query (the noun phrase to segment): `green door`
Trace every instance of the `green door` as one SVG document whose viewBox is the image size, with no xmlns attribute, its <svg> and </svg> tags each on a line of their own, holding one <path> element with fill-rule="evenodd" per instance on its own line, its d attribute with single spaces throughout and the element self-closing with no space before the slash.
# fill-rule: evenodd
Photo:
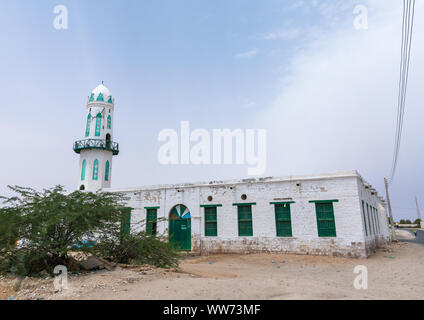
<svg viewBox="0 0 424 320">
<path fill-rule="evenodd" d="M 191 217 L 190 212 L 186 206 L 182 205 L 176 205 L 171 211 L 169 217 L 169 240 L 172 245 L 178 249 L 182 250 L 191 251 Z"/>
</svg>

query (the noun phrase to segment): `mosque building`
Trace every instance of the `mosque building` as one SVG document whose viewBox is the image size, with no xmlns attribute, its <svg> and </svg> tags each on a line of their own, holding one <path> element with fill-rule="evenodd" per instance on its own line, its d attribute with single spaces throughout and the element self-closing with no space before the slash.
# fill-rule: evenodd
<svg viewBox="0 0 424 320">
<path fill-rule="evenodd" d="M 112 160 L 119 152 L 119 145 L 113 138 L 113 129 L 115 100 L 103 83 L 92 91 L 88 98 L 84 139 L 74 142 L 74 151 L 80 155 L 78 178 L 79 190 L 121 192 L 129 197 L 128 206 L 133 209 L 126 216 L 129 233 L 144 230 L 151 234 L 165 235 L 169 241 L 183 250 L 201 254 L 218 253 L 281 252 L 288 253 L 326 255 L 365 258 L 371 254 L 376 247 L 391 241 L 385 201 L 371 185 L 367 183 L 357 171 L 350 171 L 325 174 L 241 179 L 237 180 L 148 186 L 137 188 L 111 189 L 112 169 Z"/>
</svg>

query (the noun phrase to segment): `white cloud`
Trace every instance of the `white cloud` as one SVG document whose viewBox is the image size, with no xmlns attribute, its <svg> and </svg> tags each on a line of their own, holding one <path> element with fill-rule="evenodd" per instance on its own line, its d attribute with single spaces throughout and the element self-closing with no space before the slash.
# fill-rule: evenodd
<svg viewBox="0 0 424 320">
<path fill-rule="evenodd" d="M 256 55 L 259 51 L 260 50 L 256 48 L 254 49 L 253 49 L 249 51 L 235 54 L 235 57 L 238 58 L 250 58 Z"/>
<path fill-rule="evenodd" d="M 392 158 L 395 127 L 401 27 L 401 7 L 397 4 L 377 19 L 370 18 L 370 28 L 366 31 L 357 31 L 352 26 L 342 30 L 334 30 L 311 42 L 308 47 L 294 56 L 290 64 L 290 73 L 281 78 L 281 92 L 264 116 L 258 118 L 257 127 L 268 127 L 268 148 L 272 156 L 268 157 L 267 174 L 296 174 L 356 169 L 384 195 L 383 177 L 389 174 Z M 411 66 L 403 137 L 397 177 L 392 187 L 394 202 L 404 202 L 416 195 L 424 192 L 418 177 L 424 175 L 424 169 L 422 165 L 424 134 L 421 123 L 424 116 L 420 83 L 424 76 L 424 44 L 418 40 L 424 32 L 423 25 L 416 24 L 415 35 L 412 48 Z M 424 12 L 424 6 L 420 5 L 415 12 Z M 394 216 L 401 216 L 406 213 L 397 211 Z"/>
</svg>

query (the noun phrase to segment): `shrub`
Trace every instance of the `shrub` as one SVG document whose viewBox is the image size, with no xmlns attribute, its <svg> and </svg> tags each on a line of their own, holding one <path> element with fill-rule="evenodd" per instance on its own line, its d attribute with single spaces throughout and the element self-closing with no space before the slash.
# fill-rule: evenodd
<svg viewBox="0 0 424 320">
<path fill-rule="evenodd" d="M 163 268 L 178 267 L 179 252 L 170 245 L 164 238 L 153 235 L 149 235 L 144 232 L 137 232 L 139 233 L 127 234 L 111 234 L 101 236 L 94 248 L 94 254 L 102 257 L 112 262 L 130 264 L 147 264 Z"/>
<path fill-rule="evenodd" d="M 117 193 L 97 192 L 98 193 L 76 191 L 69 194 L 60 186 L 38 192 L 31 188 L 13 187 L 8 187 L 18 195 L 10 198 L 2 197 L 4 206 L 0 208 L 0 272 L 7 272 L 19 275 L 36 275 L 44 270 L 51 273 L 56 265 L 60 264 L 68 266 L 71 260 L 68 254 L 78 245 L 78 251 L 89 252 L 93 249 L 83 240 L 95 239 L 98 234 L 107 234 L 116 233 L 120 228 L 122 212 L 126 198 L 121 194 Z"/>
</svg>

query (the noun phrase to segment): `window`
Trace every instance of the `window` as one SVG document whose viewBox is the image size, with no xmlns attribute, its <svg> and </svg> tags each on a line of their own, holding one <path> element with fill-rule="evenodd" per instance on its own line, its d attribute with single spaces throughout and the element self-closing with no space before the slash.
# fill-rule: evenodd
<svg viewBox="0 0 424 320">
<path fill-rule="evenodd" d="M 362 212 L 362 217 L 365 230 L 365 235 L 368 236 L 368 226 L 366 221 L 365 212 L 365 205 L 363 199 L 362 202 L 362 207 L 361 207 L 362 209 L 361 214 Z"/>
<path fill-rule="evenodd" d="M 109 170 L 110 172 L 109 168 L 110 164 L 109 166 L 109 161 L 106 161 L 105 168 L 105 181 L 109 181 Z"/>
<path fill-rule="evenodd" d="M 375 208 L 376 218 L 377 231 L 379 235 L 381 233 L 380 228 L 380 222 L 378 210 L 379 209 Z"/>
<path fill-rule="evenodd" d="M 109 115 L 107 119 L 107 129 L 111 129 L 111 116 Z"/>
<path fill-rule="evenodd" d="M 336 231 L 334 213 L 333 206 L 333 202 L 316 202 L 315 204 L 316 208 L 316 212 L 318 232 L 318 237 L 336 237 Z"/>
<path fill-rule="evenodd" d="M 96 158 L 93 164 L 93 174 L 92 179 L 94 180 L 98 180 L 98 176 L 99 162 Z"/>
<path fill-rule="evenodd" d="M 373 233 L 372 224 L 370 216 L 369 206 L 370 205 L 366 204 L 367 212 L 367 217 L 370 230 L 370 234 L 372 235 Z"/>
<path fill-rule="evenodd" d="M 217 207 L 206 207 L 204 208 L 205 218 L 205 236 L 217 236 Z"/>
<path fill-rule="evenodd" d="M 156 235 L 157 231 L 157 208 L 146 208 L 146 233 L 150 235 Z"/>
<path fill-rule="evenodd" d="M 90 132 L 91 116 L 91 115 L 90 113 L 87 117 L 87 121 L 86 128 L 85 137 L 88 137 Z"/>
<path fill-rule="evenodd" d="M 85 176 L 86 164 L 86 160 L 84 159 L 82 163 L 81 172 L 81 179 L 82 181 L 85 180 Z"/>
<path fill-rule="evenodd" d="M 276 232 L 278 237 L 291 237 L 292 235 L 291 218 L 290 205 L 289 203 L 285 203 L 283 204 L 275 204 L 275 210 L 276 228 Z"/>
<path fill-rule="evenodd" d="M 131 218 L 131 208 L 126 208 L 122 210 L 121 227 L 121 232 L 123 235 L 127 235 L 130 234 Z"/>
<path fill-rule="evenodd" d="M 96 121 L 95 136 L 100 136 L 101 124 L 102 117 L 101 113 L 98 113 L 96 117 Z"/>
<path fill-rule="evenodd" d="M 252 236 L 253 234 L 252 221 L 252 214 L 251 205 L 238 205 L 238 226 L 239 236 Z"/>
</svg>

